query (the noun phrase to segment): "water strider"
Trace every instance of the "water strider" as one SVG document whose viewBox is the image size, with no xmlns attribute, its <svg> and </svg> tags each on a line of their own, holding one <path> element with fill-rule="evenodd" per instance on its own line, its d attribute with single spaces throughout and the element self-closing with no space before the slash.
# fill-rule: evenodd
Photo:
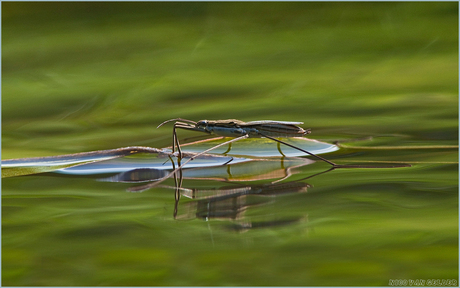
<svg viewBox="0 0 460 288">
<path fill-rule="evenodd" d="M 175 118 L 163 122 L 156 128 L 158 128 L 169 122 L 175 121 L 173 128 L 173 139 L 172 152 L 177 145 L 179 166 L 167 175 L 159 179 L 154 183 L 130 188 L 128 191 L 135 192 L 140 192 L 155 186 L 172 176 L 174 176 L 176 182 L 176 186 L 181 186 L 182 179 L 181 174 L 182 169 L 185 165 L 199 156 L 217 148 L 246 138 L 259 138 L 264 137 L 311 155 L 331 165 L 331 170 L 338 168 L 387 168 L 410 167 L 410 164 L 403 164 L 390 166 L 370 165 L 340 165 L 300 148 L 275 138 L 276 137 L 301 137 L 312 132 L 310 129 L 306 129 L 296 126 L 304 122 L 298 122 L 276 121 L 269 120 L 246 122 L 234 119 L 222 120 L 201 120 L 197 122 L 190 120 L 179 118 Z M 236 137 L 236 138 L 226 141 L 194 155 L 180 165 L 182 153 L 177 135 L 176 128 L 202 132 L 227 137 Z M 180 183 L 177 183 L 176 173 L 179 172 Z"/>
<path fill-rule="evenodd" d="M 209 151 L 226 144 L 247 138 L 259 138 L 264 137 L 298 150 L 308 154 L 328 163 L 334 167 L 340 166 L 324 158 L 275 138 L 273 137 L 301 137 L 311 133 L 311 129 L 305 129 L 296 125 L 304 124 L 301 122 L 278 121 L 268 120 L 245 122 L 236 119 L 220 120 L 201 120 L 197 122 L 190 120 L 179 118 L 175 118 L 163 122 L 156 128 L 158 128 L 169 122 L 175 121 L 173 128 L 173 139 L 172 152 L 175 153 L 175 147 L 177 147 L 179 158 L 182 158 L 182 153 L 177 135 L 176 128 L 202 132 L 227 137 L 237 137 L 235 139 L 225 142 L 207 150 Z"/>
</svg>

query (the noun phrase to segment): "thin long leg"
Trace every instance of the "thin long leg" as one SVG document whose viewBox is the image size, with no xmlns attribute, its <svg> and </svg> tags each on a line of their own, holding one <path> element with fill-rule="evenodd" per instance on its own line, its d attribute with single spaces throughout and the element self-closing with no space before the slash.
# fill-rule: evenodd
<svg viewBox="0 0 460 288">
<path fill-rule="evenodd" d="M 175 190 L 175 203 L 173 215 L 174 219 L 176 219 L 178 212 L 178 206 L 180 198 L 180 190 L 182 186 L 182 173 L 180 173 L 179 178 L 179 182 L 176 174 L 174 174 Z M 172 163 L 172 167 L 174 171 L 175 170 L 175 166 L 174 162 L 171 158 L 171 156 L 169 156 L 170 159 Z"/>
<path fill-rule="evenodd" d="M 180 169 L 179 172 L 179 187 L 182 187 L 183 177 L 182 169 Z"/>
<path fill-rule="evenodd" d="M 174 176 L 175 188 L 175 203 L 173 215 L 173 216 L 175 220 L 178 212 L 178 206 L 180 198 L 180 190 L 182 183 L 182 179 L 180 179 L 179 183 L 178 181 L 176 173 Z M 175 169 L 175 166 L 173 161 L 173 169 Z M 180 174 L 180 177 L 182 177 L 182 174 Z"/>
<path fill-rule="evenodd" d="M 175 124 L 173 127 L 173 132 L 172 147 L 172 153 L 176 152 L 175 151 L 175 146 L 177 134 L 176 136 Z"/>
<path fill-rule="evenodd" d="M 240 137 L 236 138 L 230 140 L 217 145 L 206 150 L 196 154 L 190 158 L 182 164 L 177 168 L 172 171 L 172 172 L 162 178 L 161 178 L 153 183 L 150 183 L 146 185 L 128 188 L 128 191 L 133 192 L 141 192 L 156 186 L 160 183 L 164 181 L 169 178 L 180 170 L 188 163 L 198 157 L 206 153 L 215 149 L 233 142 L 234 142 L 250 137 L 247 134 Z M 231 161 L 224 163 L 226 164 L 230 162 Z"/>
<path fill-rule="evenodd" d="M 259 135 L 265 137 L 293 148 L 308 154 L 317 158 L 333 166 L 332 168 L 393 168 L 408 167 L 412 167 L 408 164 L 396 165 L 397 166 L 388 167 L 384 167 L 376 165 L 340 165 L 312 153 L 300 148 L 280 140 L 263 134 L 259 132 Z"/>
<path fill-rule="evenodd" d="M 178 122 L 176 122 L 173 126 L 173 140 L 172 151 L 174 154 L 175 150 L 175 145 L 177 148 L 177 150 L 179 154 L 179 159 L 182 158 L 182 152 L 180 148 L 180 144 L 178 139 L 177 134 L 176 128 L 189 129 L 190 129 L 189 124 Z"/>
<path fill-rule="evenodd" d="M 173 131 L 173 146 L 172 150 L 173 154 L 175 151 L 174 147 L 176 144 L 179 155 L 179 159 L 183 158 L 182 157 L 182 152 L 180 148 L 180 144 L 177 135 L 176 128 L 176 124 L 174 124 Z"/>
<path fill-rule="evenodd" d="M 277 142 L 277 148 L 280 154 L 284 157 L 286 157 L 286 155 L 282 152 L 280 142 Z"/>
<path fill-rule="evenodd" d="M 335 167 L 341 166 L 324 158 L 312 153 L 300 148 L 285 142 L 280 140 L 266 135 L 259 132 L 260 135 L 267 138 L 280 143 L 308 154 L 317 158 Z"/>
<path fill-rule="evenodd" d="M 173 218 L 175 219 L 177 218 L 178 210 L 178 206 L 180 198 L 180 193 L 178 188 L 176 188 L 175 193 L 175 203 L 174 207 Z M 176 184 L 177 186 L 177 183 Z"/>
<path fill-rule="evenodd" d="M 180 170 L 179 181 L 177 181 L 177 179 L 176 175 L 174 176 L 175 180 L 176 189 L 175 190 L 175 203 L 174 212 L 173 214 L 175 220 L 177 218 L 178 210 L 178 205 L 181 197 L 180 190 L 182 188 L 182 184 L 183 176 L 182 178 L 182 173 Z"/>
<path fill-rule="evenodd" d="M 193 125 L 186 123 L 178 121 L 174 123 L 173 130 L 173 141 L 172 150 L 173 154 L 175 151 L 175 147 L 176 147 L 179 154 L 179 159 L 183 158 L 182 157 L 182 150 L 181 150 L 179 141 L 177 135 L 176 129 L 178 128 L 182 129 L 195 131 L 204 132 L 211 134 L 211 133 L 205 130 L 198 128 Z M 169 120 L 165 122 L 164 122 L 157 127 L 159 127 L 165 123 L 173 120 Z M 177 118 L 180 120 L 184 120 L 184 119 Z M 196 123 L 196 122 L 191 121 L 191 122 Z M 190 120 L 185 120 L 187 121 L 189 121 Z"/>
<path fill-rule="evenodd" d="M 246 135 L 244 135 L 222 143 L 208 149 L 197 154 L 193 156 L 185 162 L 179 167 L 175 170 L 179 170 L 189 162 L 193 160 L 199 156 L 222 146 L 250 137 L 249 136 L 247 133 Z M 177 171 L 174 171 L 170 173 L 174 173 Z"/>
<path fill-rule="evenodd" d="M 233 144 L 229 143 L 229 146 L 227 150 L 223 153 L 224 155 L 231 151 L 232 147 L 232 145 Z"/>
</svg>

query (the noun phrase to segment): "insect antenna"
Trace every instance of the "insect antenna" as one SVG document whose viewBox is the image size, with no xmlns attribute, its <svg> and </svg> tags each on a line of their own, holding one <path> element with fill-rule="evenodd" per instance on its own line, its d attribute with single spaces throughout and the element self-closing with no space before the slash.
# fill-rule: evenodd
<svg viewBox="0 0 460 288">
<path fill-rule="evenodd" d="M 173 119 L 167 120 L 163 122 L 159 125 L 156 127 L 158 128 L 169 122 L 176 121 L 182 121 L 194 124 L 197 124 L 197 122 L 190 120 L 179 118 L 175 118 Z"/>
</svg>

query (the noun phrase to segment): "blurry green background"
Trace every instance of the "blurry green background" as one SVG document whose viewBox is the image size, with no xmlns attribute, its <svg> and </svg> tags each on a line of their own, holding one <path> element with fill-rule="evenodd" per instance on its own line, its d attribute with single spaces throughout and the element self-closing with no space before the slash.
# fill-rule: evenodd
<svg viewBox="0 0 460 288">
<path fill-rule="evenodd" d="M 169 144 L 170 134 L 154 128 L 164 120 L 179 117 L 195 120 L 238 118 L 246 121 L 267 119 L 304 122 L 317 136 L 327 129 L 366 133 L 398 133 L 443 134 L 445 140 L 457 140 L 458 42 L 457 3 L 306 3 L 3 3 L 2 52 L 2 158 L 9 158 L 50 154 L 58 149 L 60 153 L 143 144 L 157 147 Z"/>
<path fill-rule="evenodd" d="M 178 117 L 194 120 L 235 118 L 245 121 L 266 119 L 305 122 L 304 128 L 312 128 L 311 138 L 328 141 L 374 136 L 376 141 L 364 145 L 411 146 L 458 145 L 458 2 L 386 2 L 204 3 L 2 2 L 2 159 L 55 155 L 136 145 L 163 147 L 171 144 L 171 127 L 155 128 L 165 120 Z M 388 278 L 458 279 L 458 150 L 432 149 L 373 152 L 351 151 L 351 155 L 369 160 L 407 161 L 414 168 L 379 171 L 334 171 L 334 177 L 324 176 L 316 181 L 312 199 L 299 197 L 283 198 L 281 207 L 302 211 L 308 208 L 311 222 L 301 229 L 310 231 L 312 225 L 317 234 L 300 233 L 296 227 L 286 230 L 259 230 L 241 234 L 225 233 L 215 227 L 211 246 L 207 224 L 198 220 L 182 224 L 171 219 L 172 191 L 163 189 L 134 195 L 122 192 L 126 186 L 96 182 L 92 180 L 46 176 L 16 177 L 2 180 L 2 285 L 13 285 L 388 285 Z M 197 134 L 192 132 L 180 131 L 181 139 Z"/>
</svg>

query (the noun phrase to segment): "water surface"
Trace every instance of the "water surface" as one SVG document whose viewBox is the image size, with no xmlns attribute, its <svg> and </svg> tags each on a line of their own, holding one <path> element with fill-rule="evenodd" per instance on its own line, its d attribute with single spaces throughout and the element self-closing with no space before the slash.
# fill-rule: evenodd
<svg viewBox="0 0 460 288">
<path fill-rule="evenodd" d="M 234 118 L 248 121 L 268 119 L 305 122 L 301 127 L 313 129 L 307 137 L 329 143 L 340 141 L 341 149 L 321 155 L 339 164 L 410 163 L 411 167 L 376 169 L 331 169 L 329 164 L 318 161 L 290 169 L 289 178 L 283 156 L 273 156 L 269 166 L 244 163 L 185 173 L 179 202 L 173 178 L 138 194 L 126 190 L 141 183 L 99 181 L 102 175 L 70 175 L 48 173 L 2 178 L 2 286 L 97 286 L 189 286 L 193 285 L 232 286 L 388 286 L 391 279 L 458 279 L 458 3 L 75 3 L 7 3 L 2 3 L 2 159 L 49 156 L 133 146 L 166 147 L 171 144 L 172 126 L 154 127 L 166 120 L 179 117 L 193 120 Z M 198 133 L 178 130 L 181 143 L 193 142 Z"/>
</svg>

